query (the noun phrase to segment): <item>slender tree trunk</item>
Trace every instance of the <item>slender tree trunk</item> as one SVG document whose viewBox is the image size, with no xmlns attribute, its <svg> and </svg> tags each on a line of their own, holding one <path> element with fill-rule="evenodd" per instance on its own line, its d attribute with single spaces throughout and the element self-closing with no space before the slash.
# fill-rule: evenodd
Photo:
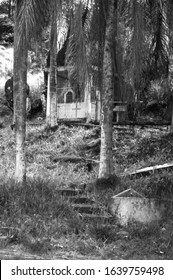
<svg viewBox="0 0 173 280">
<path fill-rule="evenodd" d="M 8 3 L 8 16 L 10 19 L 11 16 L 11 12 L 12 7 L 11 3 L 12 5 L 12 0 L 9 0 Z"/>
<path fill-rule="evenodd" d="M 51 127 L 55 126 L 57 123 L 57 102 L 56 83 L 56 66 L 57 44 L 57 2 L 54 0 L 52 4 L 52 10 L 51 17 L 52 15 L 51 22 L 50 49 L 50 123 Z"/>
<path fill-rule="evenodd" d="M 47 89 L 47 96 L 46 111 L 46 121 L 47 125 L 50 125 L 51 119 L 51 109 L 50 105 L 51 107 L 50 103 L 51 105 L 50 94 L 50 73 L 48 73 Z"/>
<path fill-rule="evenodd" d="M 27 80 L 27 46 L 26 42 L 27 40 L 25 35 L 23 35 L 23 39 L 18 45 L 18 39 L 17 32 L 15 32 L 14 44 L 14 65 L 13 74 L 14 76 L 13 80 L 14 100 L 15 104 L 14 106 L 15 110 L 14 111 L 15 127 L 16 149 L 16 154 L 15 177 L 15 181 L 23 186 L 25 185 L 26 177 L 26 172 L 25 149 L 25 144 L 26 122 L 26 92 L 27 86 L 26 88 Z M 17 21 L 15 19 L 15 24 L 17 25 Z M 17 30 L 17 26 L 15 27 L 15 31 Z M 17 3 L 16 8 L 17 10 Z"/>
<path fill-rule="evenodd" d="M 173 133 L 173 111 L 172 109 L 171 119 L 170 132 L 171 133 Z"/>
<path fill-rule="evenodd" d="M 171 113 L 171 122 L 170 129 L 170 133 L 173 133 L 173 96 L 171 96 L 169 103 L 169 105 Z"/>
<path fill-rule="evenodd" d="M 18 82 L 15 82 L 19 80 L 18 75 L 18 70 L 17 72 L 18 66 L 18 59 L 17 55 L 18 57 L 17 42 L 17 30 L 16 15 L 17 3 L 15 9 L 15 14 L 14 18 L 15 22 L 14 27 L 14 53 L 13 70 L 13 119 L 12 124 L 15 125 L 16 117 L 16 94 L 18 91 Z"/>
<path fill-rule="evenodd" d="M 113 54 L 113 50 L 115 37 L 116 25 L 116 10 L 117 0 L 110 0 L 108 12 L 107 23 L 106 27 L 105 40 L 104 50 L 103 65 L 103 73 L 102 96 L 102 104 L 101 127 L 101 144 L 100 159 L 99 174 L 99 178 L 108 178 L 114 174 L 113 158 L 112 149 L 112 132 L 113 110 L 114 83 L 113 78 L 114 80 Z"/>
</svg>

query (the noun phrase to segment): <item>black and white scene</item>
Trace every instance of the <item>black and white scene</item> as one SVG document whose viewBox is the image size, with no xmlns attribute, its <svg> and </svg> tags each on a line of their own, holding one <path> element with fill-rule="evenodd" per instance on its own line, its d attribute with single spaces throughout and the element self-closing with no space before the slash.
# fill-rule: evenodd
<svg viewBox="0 0 173 280">
<path fill-rule="evenodd" d="M 0 0 L 0 260 L 173 260 L 173 0 Z M 163 267 L 155 267 L 148 270 L 143 267 L 139 273 L 158 276 L 163 274 Z M 107 268 L 106 275 L 117 272 Z"/>
</svg>

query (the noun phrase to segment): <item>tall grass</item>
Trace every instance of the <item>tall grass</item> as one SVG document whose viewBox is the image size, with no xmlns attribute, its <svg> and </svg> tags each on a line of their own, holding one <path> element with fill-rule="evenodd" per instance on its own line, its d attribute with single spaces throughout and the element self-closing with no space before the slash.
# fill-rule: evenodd
<svg viewBox="0 0 173 280">
<path fill-rule="evenodd" d="M 50 181 L 44 179 L 36 178 L 31 180 L 27 180 L 26 187 L 22 189 L 15 184 L 13 180 L 9 180 L 5 183 L 1 184 L 0 189 L 0 201 L 1 227 L 11 228 L 16 229 L 15 236 L 17 242 L 33 248 L 38 249 L 38 243 L 44 245 L 45 238 L 52 239 L 56 239 L 61 236 L 75 233 L 77 231 L 84 230 L 82 223 L 79 219 L 77 213 L 73 211 L 69 202 L 63 198 L 58 190 L 58 186 Z M 13 235 L 9 239 L 10 242 L 13 237 Z"/>
</svg>

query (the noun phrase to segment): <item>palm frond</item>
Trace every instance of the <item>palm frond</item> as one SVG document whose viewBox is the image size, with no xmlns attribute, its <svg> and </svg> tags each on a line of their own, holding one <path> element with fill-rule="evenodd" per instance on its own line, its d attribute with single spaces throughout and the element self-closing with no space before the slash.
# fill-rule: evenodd
<svg viewBox="0 0 173 280">
<path fill-rule="evenodd" d="M 160 73 L 161 74 L 168 74 L 168 66 L 169 58 L 168 60 L 169 52 L 169 36 L 168 15 L 168 10 L 167 1 L 163 0 L 154 0 L 152 4 L 151 5 L 151 21 L 154 35 L 153 38 L 150 51 L 152 60 L 152 66 L 155 72 L 159 75 L 159 71 Z"/>
<path fill-rule="evenodd" d="M 18 47 L 22 43 L 24 38 L 28 38 L 36 36 L 38 34 L 38 30 L 41 30 L 45 25 L 46 20 L 45 20 L 48 14 L 49 9 L 48 8 L 50 4 L 50 1 L 46 0 L 16 0 L 16 24 L 17 28 L 16 33 L 17 39 L 17 43 Z"/>
<path fill-rule="evenodd" d="M 70 29 L 70 35 L 66 53 L 66 63 L 69 67 L 69 71 L 68 72 L 72 84 L 78 84 L 81 90 L 84 89 L 86 82 L 88 74 L 88 62 L 87 58 L 88 36 L 88 23 L 87 19 L 89 11 L 88 12 L 88 7 L 85 7 L 81 1 L 76 7 L 74 11 L 72 11 Z"/>
<path fill-rule="evenodd" d="M 127 0 L 121 8 L 120 13 L 121 17 L 125 24 L 127 36 L 126 42 L 127 46 L 126 48 L 127 50 L 125 57 L 126 62 L 128 66 L 128 74 L 129 78 L 128 78 L 131 85 L 133 86 L 134 90 L 138 87 L 140 81 L 141 75 L 143 68 L 143 62 L 145 54 L 145 28 L 146 30 L 145 23 L 145 12 L 144 6 L 145 8 L 146 1 L 131 0 Z"/>
<path fill-rule="evenodd" d="M 91 17 L 89 33 L 90 48 L 89 49 L 89 61 L 88 63 L 89 67 L 89 71 L 92 75 L 95 82 L 96 88 L 100 90 L 101 93 L 102 91 L 102 80 L 103 70 L 102 72 L 103 65 L 104 43 L 105 39 L 106 23 L 107 19 L 108 3 L 110 1 L 98 0 L 94 0 L 91 13 Z"/>
</svg>

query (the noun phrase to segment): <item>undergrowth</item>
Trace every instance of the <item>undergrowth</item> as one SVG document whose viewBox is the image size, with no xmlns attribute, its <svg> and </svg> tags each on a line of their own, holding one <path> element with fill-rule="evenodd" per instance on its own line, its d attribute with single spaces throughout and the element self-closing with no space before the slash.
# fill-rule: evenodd
<svg viewBox="0 0 173 280">
<path fill-rule="evenodd" d="M 53 131 L 44 128 L 44 121 L 38 126 L 33 126 L 27 120 L 26 148 L 27 170 L 27 182 L 24 190 L 14 184 L 15 146 L 14 135 L 11 130 L 9 120 L 11 115 L 2 118 L 3 125 L 0 131 L 1 144 L 0 149 L 0 203 L 1 229 L 10 230 L 8 244 L 21 244 L 29 250 L 38 254 L 55 254 L 61 250 L 71 252 L 75 255 L 79 254 L 89 258 L 114 259 L 128 259 L 133 257 L 140 258 L 139 250 L 145 258 L 152 256 L 162 258 L 170 258 L 172 253 L 170 237 L 173 232 L 172 226 L 169 227 L 167 221 L 163 221 L 159 224 L 144 227 L 138 224 L 133 227 L 120 227 L 115 220 L 104 225 L 85 222 L 77 212 L 73 211 L 70 201 L 63 198 L 59 193 L 59 189 L 74 185 L 78 186 L 82 184 L 91 185 L 91 190 L 86 190 L 86 194 L 97 202 L 103 209 L 102 214 L 109 213 L 109 207 L 111 196 L 131 187 L 146 197 L 171 200 L 173 193 L 173 176 L 171 172 L 167 171 L 136 179 L 122 178 L 116 182 L 115 188 L 93 192 L 94 186 L 93 182 L 97 179 L 98 163 L 92 163 L 92 169 L 88 170 L 85 160 L 79 163 L 60 161 L 54 162 L 53 157 L 73 156 L 93 159 L 95 162 L 99 161 L 99 149 L 87 149 L 86 144 L 100 136 L 99 128 L 90 129 L 60 125 Z M 114 137 L 114 161 L 118 176 L 145 166 L 164 163 L 171 161 L 173 157 L 172 135 L 151 135 L 141 132 L 137 136 L 119 141 Z M 165 246 L 169 247 L 169 251 L 159 249 Z M 164 228 L 169 237 L 163 237 Z M 172 217 L 169 212 L 168 221 Z"/>
</svg>

